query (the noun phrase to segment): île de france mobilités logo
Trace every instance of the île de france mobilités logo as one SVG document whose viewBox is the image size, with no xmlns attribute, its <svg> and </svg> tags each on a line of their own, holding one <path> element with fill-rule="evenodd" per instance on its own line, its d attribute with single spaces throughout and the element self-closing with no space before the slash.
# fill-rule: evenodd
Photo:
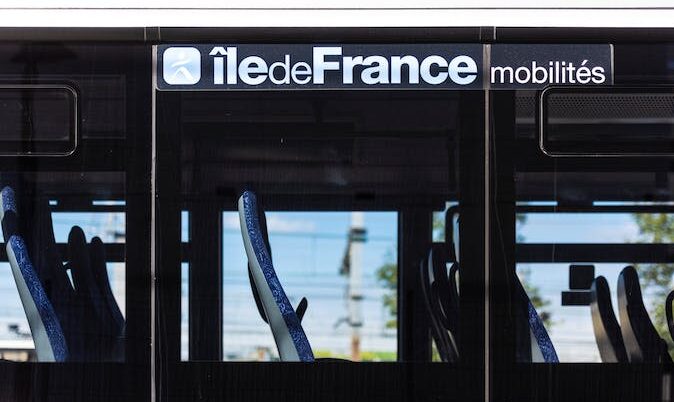
<svg viewBox="0 0 674 402">
<path fill-rule="evenodd" d="M 191 47 L 170 47 L 165 50 L 163 54 L 163 77 L 165 82 L 170 85 L 193 85 L 199 82 L 201 78 L 201 55 L 198 49 Z"/>
</svg>

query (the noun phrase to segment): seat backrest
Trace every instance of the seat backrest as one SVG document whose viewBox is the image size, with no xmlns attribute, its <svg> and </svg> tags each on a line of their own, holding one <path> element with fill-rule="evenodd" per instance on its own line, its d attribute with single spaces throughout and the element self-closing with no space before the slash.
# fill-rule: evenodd
<svg viewBox="0 0 674 402">
<path fill-rule="evenodd" d="M 455 288 L 450 281 L 447 266 L 450 263 L 455 266 L 448 251 L 448 244 L 436 243 L 432 245 L 428 258 L 428 279 L 431 291 L 429 295 L 431 308 L 430 313 L 434 315 L 441 329 L 446 335 L 448 342 L 450 361 L 457 361 L 459 356 L 458 343 L 458 330 L 459 306 L 458 295 Z"/>
<path fill-rule="evenodd" d="M 20 226 L 34 267 L 41 281 L 58 317 L 68 345 L 69 361 L 80 361 L 87 360 L 85 353 L 85 342 L 87 335 L 84 325 L 85 320 L 81 303 L 77 300 L 74 288 L 67 272 L 68 266 L 63 264 L 64 258 L 56 244 L 49 201 L 43 197 L 34 197 L 32 202 L 22 202 Z"/>
<path fill-rule="evenodd" d="M 621 271 L 618 280 L 618 302 L 621 332 L 629 361 L 633 363 L 654 363 L 671 362 L 665 341 L 660 337 L 652 322 L 644 305 L 638 275 L 634 267 L 628 266 Z"/>
<path fill-rule="evenodd" d="M 13 228 L 11 233 L 19 233 L 28 251 L 32 265 L 53 308 L 56 313 L 67 341 L 69 361 L 78 361 L 83 359 L 83 344 L 84 334 L 82 328 L 82 317 L 75 298 L 75 293 L 63 262 L 63 257 L 56 244 L 48 198 L 43 196 L 36 192 L 31 190 L 32 186 L 27 185 L 18 174 L 0 174 L 1 181 L 6 184 L 6 188 L 11 188 L 13 197 L 22 202 L 15 205 L 16 213 L 15 219 L 4 219 L 5 229 Z"/>
<path fill-rule="evenodd" d="M 674 342 L 674 320 L 673 305 L 674 299 L 674 291 L 671 291 L 666 298 L 665 305 L 665 309 L 666 317 L 670 339 Z"/>
<path fill-rule="evenodd" d="M 97 271 L 105 270 L 104 256 L 98 253 L 102 253 L 100 241 L 87 244 L 85 234 L 79 226 L 73 226 L 68 237 L 68 248 L 69 266 L 71 270 L 77 302 L 82 311 L 86 338 L 84 340 L 85 351 L 84 360 L 119 360 L 114 351 L 117 347 L 122 328 L 111 311 L 105 292 L 98 283 L 96 277 Z M 107 283 L 107 272 L 99 272 L 100 275 L 104 275 Z"/>
<path fill-rule="evenodd" d="M 595 278 L 591 287 L 591 300 L 590 304 L 594 333 L 602 362 L 615 362 L 624 363 L 628 361 L 620 326 L 616 318 L 612 305 L 609 286 L 606 279 L 602 276 Z"/>
<path fill-rule="evenodd" d="M 90 242 L 88 248 L 90 259 L 90 264 L 96 285 L 101 293 L 108 316 L 107 319 L 110 333 L 114 336 L 122 337 L 125 327 L 125 320 L 118 305 L 111 288 L 108 276 L 106 265 L 104 245 L 99 237 L 93 237 Z"/>
<path fill-rule="evenodd" d="M 532 339 L 535 340 L 535 344 L 532 344 L 533 347 L 537 347 L 542 357 L 542 362 L 549 363 L 558 363 L 559 361 L 555 348 L 541 319 L 531 301 L 529 300 L 528 304 L 529 324 L 532 335 Z M 536 359 L 531 360 L 536 362 Z"/>
<path fill-rule="evenodd" d="M 0 193 L 0 197 L 3 225 L 3 236 L 5 240 L 8 259 L 17 288 L 31 331 L 38 361 L 47 362 L 51 361 L 62 362 L 68 360 L 68 349 L 64 333 L 57 315 L 32 263 L 24 240 L 16 231 L 16 225 L 8 222 L 16 218 L 17 213 L 15 196 L 13 190 L 9 187 L 4 187 Z"/>
<path fill-rule="evenodd" d="M 441 257 L 444 252 L 440 252 L 438 257 L 438 249 L 433 248 L 429 257 L 432 263 L 431 271 L 432 273 L 432 281 L 436 290 L 435 296 L 438 300 L 443 313 L 441 322 L 458 344 L 459 328 L 459 315 L 460 307 L 458 294 L 454 280 L 450 280 L 450 276 L 455 276 L 458 267 L 458 263 L 449 261 Z M 448 264 L 451 264 L 450 270 L 446 269 Z"/>
<path fill-rule="evenodd" d="M 16 205 L 16 196 L 13 189 L 9 185 L 0 190 L 0 217 L 3 235 L 6 240 L 13 235 L 18 233 L 18 213 Z"/>
<path fill-rule="evenodd" d="M 526 356 L 529 361 L 536 362 L 555 363 L 559 362 L 554 346 L 544 326 L 543 322 L 517 276 L 515 275 L 515 294 L 517 305 L 523 309 L 520 313 L 518 319 L 522 319 L 522 316 L 526 317 L 526 326 L 522 322 L 522 327 L 527 327 L 529 331 L 526 331 L 519 336 L 526 338 L 522 344 L 526 346 L 528 350 L 518 352 L 518 356 Z"/>
<path fill-rule="evenodd" d="M 421 263 L 420 270 L 420 279 L 426 308 L 430 320 L 431 332 L 441 359 L 450 362 L 458 361 L 459 357 L 459 298 L 456 278 L 459 268 L 456 256 L 456 248 L 454 236 L 454 218 L 458 216 L 458 206 L 447 208 L 445 215 L 445 241 L 432 243 L 428 253 Z M 449 272 L 447 266 L 451 264 Z"/>
<path fill-rule="evenodd" d="M 420 266 L 420 279 L 422 292 L 424 297 L 424 301 L 430 322 L 431 330 L 431 334 L 435 342 L 436 348 L 440 357 L 443 362 L 450 362 L 455 361 L 458 356 L 455 350 L 457 346 L 449 339 L 449 334 L 445 327 L 441 322 L 447 319 L 441 307 L 439 298 L 436 296 L 439 291 L 437 284 L 433 280 L 433 256 L 431 250 L 428 257 L 423 260 Z"/>
<path fill-rule="evenodd" d="M 454 218 L 458 216 L 459 211 L 457 206 L 447 208 L 445 215 L 445 241 L 441 243 L 432 243 L 427 256 L 421 263 L 421 286 L 427 311 L 430 317 L 432 333 L 440 356 L 443 361 L 459 361 L 459 301 L 458 288 L 456 279 L 459 267 L 457 260 L 456 248 L 454 236 Z M 449 271 L 447 267 L 451 264 Z"/>
<path fill-rule="evenodd" d="M 280 357 L 282 361 L 299 361 L 310 362 L 315 360 L 309 342 L 301 325 L 299 317 L 289 301 L 277 276 L 271 258 L 271 253 L 266 245 L 268 241 L 265 227 L 263 231 L 264 213 L 258 205 L 256 195 L 250 191 L 244 191 L 238 201 L 238 206 L 242 236 L 245 249 L 248 259 L 250 272 L 266 317 L 272 331 Z"/>
<path fill-rule="evenodd" d="M 30 204 L 22 205 L 21 211 L 25 211 L 27 216 L 21 216 L 19 227 L 26 233 L 25 240 L 34 267 L 56 312 L 67 340 L 70 361 L 99 361 L 120 360 L 123 356 L 123 333 L 124 321 L 111 294 L 107 295 L 97 279 L 97 274 L 104 275 L 101 280 L 110 292 L 102 243 L 96 237 L 87 245 L 83 231 L 77 226 L 72 228 L 68 238 L 67 257 L 68 263 L 64 266 L 64 257 L 58 249 L 55 241 L 51 213 L 46 197 L 35 196 Z M 72 275 L 72 283 L 67 273 L 69 269 Z M 117 308 L 118 317 L 112 308 Z M 111 306 L 108 296 L 112 298 Z"/>
<path fill-rule="evenodd" d="M 456 300 L 460 302 L 460 280 L 459 263 L 457 262 L 451 265 L 449 272 L 449 280 L 452 291 L 456 294 Z M 458 325 L 458 320 L 457 323 Z"/>
</svg>

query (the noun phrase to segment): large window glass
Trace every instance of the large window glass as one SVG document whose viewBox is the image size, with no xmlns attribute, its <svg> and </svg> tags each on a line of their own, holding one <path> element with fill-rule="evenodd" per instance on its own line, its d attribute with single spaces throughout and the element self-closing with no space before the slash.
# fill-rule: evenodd
<svg viewBox="0 0 674 402">
<path fill-rule="evenodd" d="M 437 369 L 460 381 L 468 364 L 481 364 L 481 286 L 483 253 L 464 253 L 482 247 L 483 166 L 478 163 L 484 150 L 481 111 L 482 93 L 430 91 L 319 91 L 183 92 L 158 90 L 157 161 L 159 260 L 161 357 L 176 377 L 189 367 L 217 367 L 217 375 L 226 375 L 229 365 L 213 366 L 206 361 L 315 362 L 320 370 L 320 363 L 349 362 L 445 362 Z M 472 289 L 464 299 L 461 291 L 465 285 Z M 383 368 L 377 375 L 396 375 Z"/>
<path fill-rule="evenodd" d="M 100 392 L 101 380 L 109 386 L 106 397 L 141 399 L 149 395 L 150 283 L 149 235 L 150 231 L 150 168 L 149 61 L 148 48 L 141 45 L 90 43 L 90 44 L 18 42 L 0 44 L 0 113 L 3 123 L 0 133 L 0 196 L 2 228 L 2 245 L 0 255 L 0 352 L 2 369 L 13 386 L 5 385 L 7 400 L 28 400 L 39 394 L 41 399 L 80 395 L 92 400 L 91 392 Z M 38 362 L 27 376 L 12 361 Z M 87 365 L 87 376 L 65 376 L 60 374 Z M 59 380 L 33 383 L 30 378 L 44 376 Z"/>
<path fill-rule="evenodd" d="M 663 397 L 660 390 L 670 385 L 662 374 L 671 365 L 674 340 L 666 315 L 672 310 L 670 294 L 672 290 L 671 215 L 674 198 L 669 138 L 671 134 L 671 48 L 664 45 L 615 45 L 615 86 L 600 88 L 549 88 L 544 91 L 511 91 L 494 94 L 491 117 L 494 146 L 493 165 L 497 178 L 492 189 L 494 208 L 492 279 L 492 320 L 497 395 L 501 398 L 523 399 L 542 392 L 551 395 L 554 400 L 573 400 L 593 389 L 599 399 L 621 397 L 649 400 Z M 589 384 L 572 389 L 556 389 L 553 378 Z M 507 383 L 525 379 L 542 387 L 512 387 Z M 642 382 L 626 380 L 641 375 Z M 545 367 L 528 363 L 548 363 Z M 606 384 L 594 389 L 590 384 Z"/>
<path fill-rule="evenodd" d="M 358 361 L 389 361 L 397 359 L 395 302 L 397 270 L 397 215 L 393 213 L 363 212 L 286 212 L 267 214 L 270 243 L 274 245 L 274 260 L 284 281 L 292 305 L 297 305 L 303 296 L 312 302 L 302 321 L 305 331 L 313 335 L 312 347 L 318 357 L 341 358 Z M 223 213 L 223 255 L 229 256 L 223 265 L 223 358 L 229 360 L 253 359 L 258 360 L 277 360 L 278 356 L 274 339 L 267 325 L 260 317 L 254 303 L 250 303 L 251 290 L 247 271 L 240 268 L 248 265 L 241 235 L 238 213 Z M 363 242 L 355 243 L 349 234 L 353 226 L 365 230 Z M 349 297 L 357 285 L 362 299 L 354 300 Z"/>
</svg>

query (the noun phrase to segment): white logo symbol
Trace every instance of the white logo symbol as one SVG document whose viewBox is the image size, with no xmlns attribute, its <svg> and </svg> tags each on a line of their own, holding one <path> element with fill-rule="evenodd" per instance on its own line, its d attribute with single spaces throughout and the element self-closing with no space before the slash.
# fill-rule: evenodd
<svg viewBox="0 0 674 402">
<path fill-rule="evenodd" d="M 201 75 L 201 55 L 198 49 L 191 47 L 172 47 L 165 50 L 163 56 L 163 77 L 165 82 L 171 85 L 193 85 L 199 82 Z"/>
</svg>

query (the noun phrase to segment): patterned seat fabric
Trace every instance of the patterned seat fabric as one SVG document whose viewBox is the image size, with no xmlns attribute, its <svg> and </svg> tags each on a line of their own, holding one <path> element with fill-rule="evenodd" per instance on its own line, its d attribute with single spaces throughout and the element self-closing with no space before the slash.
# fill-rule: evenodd
<svg viewBox="0 0 674 402">
<path fill-rule="evenodd" d="M 528 329 L 519 335 L 525 339 L 518 343 L 518 347 L 525 346 L 528 350 L 518 352 L 520 361 L 523 356 L 526 361 L 550 363 L 558 363 L 559 361 L 556 351 L 541 318 L 527 294 L 519 279 L 515 276 L 515 288 L 518 305 L 524 309 L 522 313 L 526 318 L 526 326 L 523 321 L 521 328 L 525 327 Z"/>
<path fill-rule="evenodd" d="M 256 196 L 252 191 L 244 191 L 238 201 L 238 206 L 242 235 L 247 256 L 251 275 L 266 317 L 271 329 L 282 361 L 295 361 L 310 362 L 314 361 L 314 356 L 307 338 L 301 325 L 300 319 L 288 299 L 274 269 L 268 244 L 264 212 L 259 208 Z"/>
<path fill-rule="evenodd" d="M 0 197 L 3 225 L 3 235 L 5 239 L 8 258 L 17 287 L 20 298 L 26 314 L 35 346 L 38 361 L 50 361 L 63 362 L 68 360 L 68 348 L 62 327 L 53 306 L 31 261 L 24 239 L 16 233 L 16 225 L 10 221 L 16 218 L 17 211 L 14 193 L 10 187 L 5 187 L 0 193 Z"/>
<path fill-rule="evenodd" d="M 528 302 L 528 308 L 529 326 L 543 357 L 544 363 L 558 363 L 559 361 L 555 348 L 545 328 L 541 319 L 530 300 Z"/>
</svg>

